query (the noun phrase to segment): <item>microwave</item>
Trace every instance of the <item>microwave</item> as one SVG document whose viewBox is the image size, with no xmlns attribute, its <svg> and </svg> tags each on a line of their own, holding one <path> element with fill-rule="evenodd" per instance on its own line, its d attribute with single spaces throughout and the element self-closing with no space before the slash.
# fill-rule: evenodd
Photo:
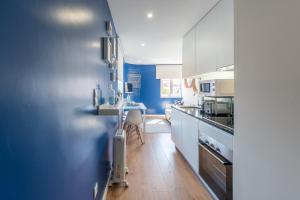
<svg viewBox="0 0 300 200">
<path fill-rule="evenodd" d="M 215 79 L 213 80 L 206 80 L 200 81 L 200 87 L 199 85 L 200 91 L 204 96 L 209 96 L 213 97 L 218 96 L 230 97 L 234 96 L 234 80 L 232 79 Z"/>
</svg>

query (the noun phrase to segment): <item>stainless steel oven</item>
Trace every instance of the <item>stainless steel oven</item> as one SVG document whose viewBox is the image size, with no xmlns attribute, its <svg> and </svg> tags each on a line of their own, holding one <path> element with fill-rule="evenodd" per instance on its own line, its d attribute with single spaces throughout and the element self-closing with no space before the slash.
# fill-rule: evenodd
<svg viewBox="0 0 300 200">
<path fill-rule="evenodd" d="M 227 159 L 221 155 L 223 149 L 214 143 L 212 143 L 208 140 L 203 141 L 199 138 L 199 173 L 202 178 L 210 188 L 220 200 L 232 200 L 232 163 Z"/>
</svg>

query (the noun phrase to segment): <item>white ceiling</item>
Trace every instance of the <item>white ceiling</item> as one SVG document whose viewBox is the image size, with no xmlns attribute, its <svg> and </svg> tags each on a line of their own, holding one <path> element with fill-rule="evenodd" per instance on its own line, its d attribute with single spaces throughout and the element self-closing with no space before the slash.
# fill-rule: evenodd
<svg viewBox="0 0 300 200">
<path fill-rule="evenodd" d="M 110 7 L 116 29 L 120 37 L 124 52 L 126 62 L 136 64 L 182 64 L 182 38 L 186 32 L 213 7 L 219 0 L 108 0 L 109 7 Z M 153 12 L 153 19 L 147 19 L 147 13 Z M 140 45 L 144 43 L 144 48 Z"/>
</svg>

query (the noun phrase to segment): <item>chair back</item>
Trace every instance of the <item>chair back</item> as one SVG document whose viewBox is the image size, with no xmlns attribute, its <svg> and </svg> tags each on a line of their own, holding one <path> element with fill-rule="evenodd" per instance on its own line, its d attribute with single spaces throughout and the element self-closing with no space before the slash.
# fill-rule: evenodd
<svg viewBox="0 0 300 200">
<path fill-rule="evenodd" d="M 130 110 L 127 115 L 125 121 L 125 123 L 129 123 L 135 125 L 141 125 L 139 124 L 143 123 L 142 114 L 141 116 L 141 111 L 139 110 Z"/>
</svg>

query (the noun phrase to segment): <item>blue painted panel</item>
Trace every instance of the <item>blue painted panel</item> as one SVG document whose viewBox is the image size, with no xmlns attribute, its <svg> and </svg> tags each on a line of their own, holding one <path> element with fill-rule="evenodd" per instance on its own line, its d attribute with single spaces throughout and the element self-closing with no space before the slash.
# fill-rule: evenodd
<svg viewBox="0 0 300 200">
<path fill-rule="evenodd" d="M 126 63 L 124 65 L 124 81 L 127 82 L 129 78 L 130 74 L 139 74 L 141 77 L 140 85 L 140 89 L 138 90 L 134 90 L 133 100 L 137 102 L 143 102 L 146 106 L 148 108 L 147 113 L 150 114 L 164 114 L 164 104 L 167 103 L 172 103 L 177 100 L 182 99 L 180 98 L 160 98 L 160 80 L 156 78 L 156 66 L 154 65 L 137 65 Z"/>
<path fill-rule="evenodd" d="M 116 127 L 116 118 L 102 117 L 96 115 L 96 110 L 91 106 L 92 98 L 92 90 L 98 82 L 102 85 L 104 95 L 106 95 L 109 82 L 108 66 L 100 59 L 99 38 L 105 36 L 104 20 L 112 20 L 106 0 L 42 0 L 2 0 L 0 10 L 1 37 L 0 54 L 0 177 L 0 199 L 7 200 L 64 200 L 71 199 L 75 200 L 92 199 L 92 188 L 97 180 L 99 184 L 99 199 L 103 192 L 111 164 L 111 149 L 112 134 Z M 78 15 L 82 17 L 73 18 Z"/>
</svg>

